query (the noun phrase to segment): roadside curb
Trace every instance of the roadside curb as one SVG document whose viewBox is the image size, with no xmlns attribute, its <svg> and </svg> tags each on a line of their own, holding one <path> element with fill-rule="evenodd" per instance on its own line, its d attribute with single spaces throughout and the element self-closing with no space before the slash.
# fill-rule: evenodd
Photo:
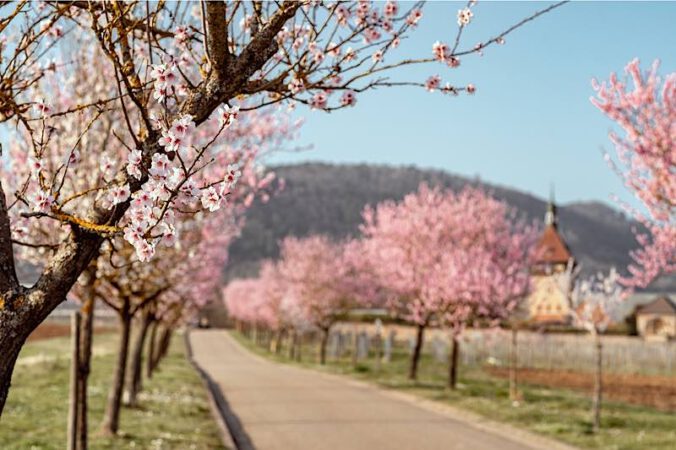
<svg viewBox="0 0 676 450">
<path fill-rule="evenodd" d="M 253 449 L 249 442 L 247 447 L 247 442 L 248 438 L 239 437 L 239 443 L 235 427 L 233 425 L 232 420 L 238 420 L 235 415 L 234 418 L 229 414 L 230 408 L 222 394 L 220 389 L 210 376 L 200 367 L 194 359 L 192 347 L 189 336 L 191 330 L 187 330 L 183 333 L 188 361 L 199 375 L 207 392 L 208 400 L 212 415 L 219 428 L 221 439 L 226 448 L 238 450 L 246 450 Z"/>
</svg>

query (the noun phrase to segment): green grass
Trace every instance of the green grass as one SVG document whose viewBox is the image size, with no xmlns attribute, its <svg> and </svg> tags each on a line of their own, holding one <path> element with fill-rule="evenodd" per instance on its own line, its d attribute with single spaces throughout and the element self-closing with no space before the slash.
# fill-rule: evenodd
<svg viewBox="0 0 676 450">
<path fill-rule="evenodd" d="M 151 380 L 144 380 L 144 390 L 140 395 L 140 406 L 135 409 L 123 408 L 121 413 L 120 436 L 105 439 L 98 432 L 113 371 L 115 343 L 118 337 L 114 334 L 95 335 L 95 353 L 90 380 L 89 401 L 90 449 L 136 448 L 141 449 L 216 449 L 223 448 L 218 429 L 210 413 L 206 393 L 198 375 L 186 359 L 184 342 L 181 336 L 176 336 L 168 354 Z M 13 377 L 10 393 L 0 424 L 0 448 L 4 450 L 15 449 L 63 449 L 66 443 L 67 406 L 69 381 L 68 338 L 54 338 L 27 344 L 23 350 Z M 39 360 L 30 364 L 20 363 L 28 357 Z M 50 355 L 46 360 L 38 355 Z"/>
<path fill-rule="evenodd" d="M 581 393 L 563 389 L 555 389 L 523 384 L 519 386 L 524 399 L 518 407 L 512 406 L 508 398 L 508 381 L 493 377 L 477 367 L 460 367 L 458 389 L 454 391 L 445 388 L 447 369 L 446 365 L 438 362 L 430 355 L 424 354 L 419 366 L 419 380 L 411 383 L 406 377 L 408 366 L 408 353 L 402 348 L 396 348 L 390 363 L 381 365 L 379 370 L 374 360 L 361 361 L 354 368 L 349 357 L 339 361 L 331 360 L 324 366 L 317 365 L 316 348 L 304 345 L 301 363 L 293 362 L 306 367 L 349 376 L 376 384 L 387 389 L 396 389 L 477 413 L 493 420 L 504 422 L 583 448 L 628 450 L 633 449 L 672 450 L 676 441 L 676 420 L 674 415 L 650 408 L 614 402 L 605 402 L 602 411 L 602 430 L 597 434 L 591 433 L 590 414 L 590 399 Z M 247 348 L 263 356 L 285 363 L 291 363 L 285 356 L 272 354 L 238 333 L 233 333 L 234 337 Z"/>
</svg>

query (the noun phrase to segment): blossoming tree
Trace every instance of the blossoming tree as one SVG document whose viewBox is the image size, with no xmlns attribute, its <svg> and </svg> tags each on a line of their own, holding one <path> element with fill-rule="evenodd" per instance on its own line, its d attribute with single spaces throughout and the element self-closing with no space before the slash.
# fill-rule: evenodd
<svg viewBox="0 0 676 450">
<path fill-rule="evenodd" d="M 450 328 L 455 350 L 451 359 L 449 383 L 454 384 L 457 356 L 457 335 L 468 320 L 473 317 L 503 318 L 511 309 L 528 285 L 528 255 L 534 239 L 533 230 L 521 222 L 514 222 L 512 214 L 505 204 L 493 199 L 482 191 L 469 187 L 457 193 L 423 185 L 416 192 L 408 195 L 400 202 L 387 201 L 364 211 L 364 224 L 362 228 L 365 252 L 379 283 L 387 293 L 387 305 L 397 315 L 415 324 L 417 328 L 416 344 L 411 355 L 409 377 L 415 380 L 426 328 L 434 323 Z"/>
<path fill-rule="evenodd" d="M 423 17 L 421 3 L 404 10 L 393 0 L 380 7 L 367 3 L 283 2 L 190 3 L 184 2 L 70 2 L 16 3 L 14 9 L 3 7 L 0 71 L 11 83 L 2 85 L 1 118 L 17 129 L 17 140 L 25 142 L 23 159 L 12 157 L 14 165 L 26 166 L 30 158 L 33 169 L 25 179 L 3 175 L 0 192 L 0 348 L 0 409 L 4 406 L 14 364 L 27 335 L 60 303 L 106 239 L 121 234 L 134 248 L 140 260 L 149 261 L 161 241 L 172 238 L 171 214 L 186 208 L 214 211 L 231 195 L 232 182 L 239 170 L 237 156 L 218 151 L 218 139 L 228 140 L 228 130 L 237 118 L 267 105 L 298 102 L 322 110 L 354 106 L 357 94 L 373 87 L 411 85 L 445 93 L 474 92 L 474 86 L 441 85 L 438 78 L 407 82 L 390 80 L 387 75 L 402 65 L 432 63 L 456 67 L 462 58 L 504 41 L 505 36 L 530 20 L 560 5 L 554 4 L 478 44 L 463 48 L 461 36 L 473 17 L 471 2 L 457 14 L 459 27 L 453 44 L 436 44 L 430 57 L 397 59 L 394 52 L 401 40 L 409 35 Z M 35 284 L 27 288 L 18 281 L 12 253 L 21 219 L 54 221 L 64 234 Z M 120 118 L 106 133 L 128 151 L 124 157 L 90 150 L 109 169 L 92 190 L 65 192 L 71 181 L 82 175 L 69 162 L 91 131 L 101 127 L 98 114 L 112 108 Z M 70 81 L 69 59 L 92 52 L 102 55 L 111 70 L 106 84 L 83 95 Z M 50 92 L 45 67 L 53 71 L 59 95 L 73 99 L 68 109 L 54 109 L 40 92 Z M 54 135 L 72 135 L 73 145 L 64 149 L 53 144 Z M 68 115 L 80 115 L 81 125 L 73 130 L 61 126 Z M 51 152 L 66 152 L 59 166 L 49 166 Z M 5 45 L 10 39 L 19 45 Z"/>
<path fill-rule="evenodd" d="M 634 59 L 624 69 L 631 82 L 619 79 L 616 74 L 612 74 L 607 82 L 593 83 L 597 95 L 591 102 L 619 126 L 621 133 L 611 132 L 610 138 L 616 149 L 616 159 L 606 153 L 606 159 L 628 187 L 643 204 L 646 213 L 634 209 L 627 205 L 627 209 L 647 228 L 648 233 L 636 235 L 641 248 L 632 254 L 634 262 L 629 268 L 631 276 L 621 281 L 628 286 L 644 287 L 660 274 L 670 274 L 676 271 L 676 88 L 676 73 L 671 73 L 662 79 L 657 72 L 659 63 L 655 62 L 647 73 L 642 73 L 638 59 Z"/>
<path fill-rule="evenodd" d="M 280 249 L 279 273 L 287 286 L 289 296 L 294 299 L 305 320 L 320 331 L 319 358 L 320 365 L 326 363 L 326 350 L 331 326 L 355 305 L 355 298 L 351 289 L 354 274 L 345 255 L 347 244 L 333 243 L 325 236 L 311 236 L 302 239 L 286 238 L 281 242 Z"/>
<path fill-rule="evenodd" d="M 575 324 L 586 329 L 594 339 L 596 359 L 594 381 L 594 389 L 592 407 L 592 425 L 594 433 L 599 431 L 600 425 L 602 394 L 602 369 L 603 365 L 601 336 L 606 330 L 609 325 L 620 318 L 624 296 L 624 290 L 620 284 L 620 278 L 615 269 L 611 269 L 608 274 L 601 273 L 577 283 L 571 295 L 571 314 Z"/>
</svg>

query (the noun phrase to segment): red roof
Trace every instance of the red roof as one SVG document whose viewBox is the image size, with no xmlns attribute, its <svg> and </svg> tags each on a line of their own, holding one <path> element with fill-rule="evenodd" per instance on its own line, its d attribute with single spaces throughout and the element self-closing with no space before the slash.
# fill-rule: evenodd
<svg viewBox="0 0 676 450">
<path fill-rule="evenodd" d="M 547 225 L 544 230 L 543 234 L 538 243 L 538 251 L 536 263 L 559 264 L 567 264 L 572 255 L 563 239 L 554 225 Z"/>
</svg>

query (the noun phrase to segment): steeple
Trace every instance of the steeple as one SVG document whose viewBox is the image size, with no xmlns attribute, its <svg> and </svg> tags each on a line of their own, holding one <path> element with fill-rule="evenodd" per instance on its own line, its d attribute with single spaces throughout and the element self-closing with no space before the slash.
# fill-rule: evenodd
<svg viewBox="0 0 676 450">
<path fill-rule="evenodd" d="M 557 211 L 554 199 L 554 188 L 553 183 L 550 188 L 550 198 L 548 203 L 544 221 L 546 226 L 552 226 L 555 228 L 557 227 L 558 223 Z"/>
</svg>

